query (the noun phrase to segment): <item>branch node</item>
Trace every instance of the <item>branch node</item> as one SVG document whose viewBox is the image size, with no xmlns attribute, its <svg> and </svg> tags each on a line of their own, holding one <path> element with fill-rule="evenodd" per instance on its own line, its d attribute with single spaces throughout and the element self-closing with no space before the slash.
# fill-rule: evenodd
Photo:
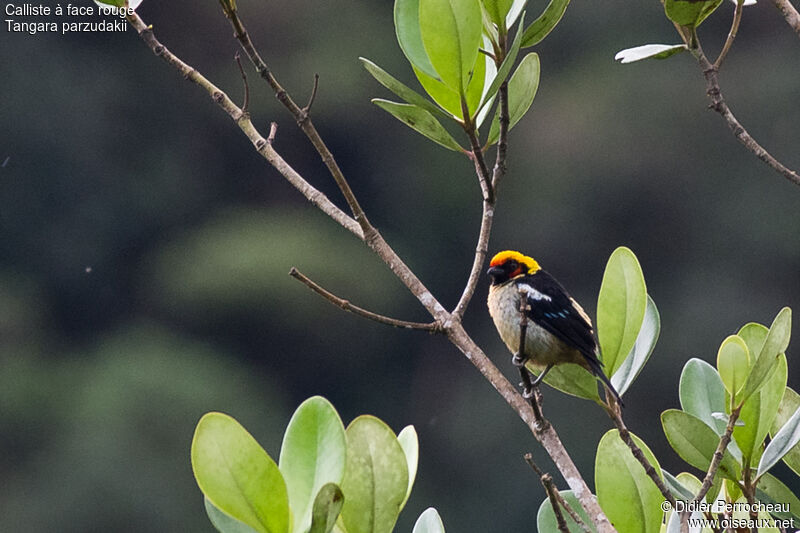
<svg viewBox="0 0 800 533">
<path fill-rule="evenodd" d="M 315 73 L 313 85 L 311 94 L 308 102 L 306 106 L 301 109 L 301 114 L 298 120 L 298 124 L 300 125 L 308 120 L 311 108 L 316 98 L 319 82 L 319 74 Z"/>
<path fill-rule="evenodd" d="M 223 101 L 224 97 L 223 93 L 219 91 L 214 91 L 212 95 L 212 99 L 213 99 L 215 103 L 219 103 Z"/>
<path fill-rule="evenodd" d="M 274 141 L 276 135 L 277 129 L 277 123 L 275 122 L 271 122 L 270 127 L 270 131 L 266 142 L 270 145 L 272 145 Z"/>
</svg>

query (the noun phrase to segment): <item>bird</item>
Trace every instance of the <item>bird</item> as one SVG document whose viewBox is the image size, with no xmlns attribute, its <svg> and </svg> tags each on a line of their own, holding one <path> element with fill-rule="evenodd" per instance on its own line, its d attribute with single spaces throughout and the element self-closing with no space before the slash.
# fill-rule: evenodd
<svg viewBox="0 0 800 533">
<path fill-rule="evenodd" d="M 591 319 L 580 305 L 554 277 L 541 268 L 536 260 L 517 251 L 507 250 L 498 253 L 492 258 L 487 273 L 491 279 L 488 300 L 489 312 L 501 338 L 514 356 L 514 364 L 531 366 L 540 374 L 532 384 L 537 385 L 555 365 L 569 363 L 581 366 L 602 381 L 618 403 L 622 405 L 619 395 L 604 372 L 599 349 L 595 337 Z M 526 299 L 527 324 L 523 354 L 519 354 L 522 316 L 521 297 Z"/>
</svg>

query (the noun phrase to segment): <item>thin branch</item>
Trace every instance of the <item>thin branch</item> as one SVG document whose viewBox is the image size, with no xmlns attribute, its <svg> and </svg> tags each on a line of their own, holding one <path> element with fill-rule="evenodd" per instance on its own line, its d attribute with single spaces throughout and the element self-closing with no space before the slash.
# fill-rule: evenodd
<svg viewBox="0 0 800 533">
<path fill-rule="evenodd" d="M 729 51 L 738 31 L 741 20 L 743 9 L 744 0 L 737 0 L 732 23 L 728 36 L 722 50 L 714 64 L 714 68 L 718 70 Z"/>
<path fill-rule="evenodd" d="M 694 31 L 692 41 L 696 45 L 690 49 L 697 59 L 707 83 L 707 93 L 711 101 L 710 108 L 717 112 L 723 117 L 736 138 L 742 144 L 757 157 L 794 184 L 800 186 L 800 174 L 788 168 L 778 161 L 761 146 L 755 140 L 745 129 L 732 113 L 722 94 L 719 83 L 717 70 L 706 57 Z"/>
<path fill-rule="evenodd" d="M 315 292 L 333 304 L 347 311 L 362 317 L 384 324 L 399 328 L 420 330 L 438 333 L 442 332 L 441 326 L 438 322 L 425 323 L 413 322 L 396 319 L 372 312 L 355 305 L 351 303 L 347 300 L 339 297 L 328 291 L 300 272 L 293 266 L 288 274 L 298 280 Z"/>
<path fill-rule="evenodd" d="M 494 216 L 495 209 L 494 204 L 484 201 L 480 229 L 473 262 L 467 282 L 460 298 L 452 314 L 454 320 L 461 320 L 471 299 L 475 291 L 485 263 L 488 252 L 488 244 L 491 232 Z"/>
<path fill-rule="evenodd" d="M 797 9 L 793 6 L 789 0 L 772 0 L 773 3 L 780 12 L 792 29 L 800 36 L 800 14 Z"/>
<path fill-rule="evenodd" d="M 676 502 L 674 497 L 654 468 L 650 463 L 636 443 L 633 440 L 627 427 L 624 422 L 619 404 L 613 396 L 609 396 L 610 404 L 606 411 L 614 422 L 618 430 L 622 441 L 629 447 L 634 457 L 641 465 L 647 474 L 662 494 L 662 495 L 674 508 Z"/>
<path fill-rule="evenodd" d="M 591 533 L 591 531 L 580 516 L 564 498 L 553 484 L 551 475 L 546 473 L 539 468 L 534 461 L 531 452 L 524 455 L 525 460 L 529 465 L 537 474 L 544 484 L 544 478 L 546 475 L 553 492 L 551 492 L 546 485 L 544 489 L 548 492 L 548 496 L 553 495 L 559 506 L 565 510 L 573 521 L 586 533 Z M 557 507 L 556 503 L 551 498 L 551 504 L 555 511 Z"/>
<path fill-rule="evenodd" d="M 699 502 L 705 497 L 713 484 L 714 478 L 723 458 L 725 451 L 730 443 L 735 425 L 740 413 L 741 406 L 733 409 L 729 417 L 727 426 L 725 432 L 721 438 L 715 451 L 707 472 L 704 478 L 700 489 L 694 498 L 694 502 Z"/>
<path fill-rule="evenodd" d="M 304 116 L 303 120 L 307 119 L 310 112 L 312 106 L 316 98 L 319 82 L 319 74 L 314 74 L 314 81 L 311 94 L 308 102 L 306 106 L 302 110 Z"/>
<path fill-rule="evenodd" d="M 470 141 L 471 149 L 468 156 L 473 160 L 479 180 L 483 194 L 484 202 L 494 205 L 494 194 L 491 183 L 491 178 L 484 157 L 483 150 L 477 137 L 476 131 L 468 116 L 468 111 L 465 111 L 466 120 L 464 127 Z M 466 103 L 461 105 L 466 109 Z"/>
<path fill-rule="evenodd" d="M 568 527 L 560 506 L 559 497 L 560 496 L 553 482 L 551 474 L 545 474 L 540 477 L 540 480 L 548 496 L 555 515 L 558 530 L 563 533 L 569 533 Z"/>
<path fill-rule="evenodd" d="M 244 98 L 243 103 L 241 108 L 243 113 L 248 113 L 250 92 L 246 74 L 242 65 L 241 60 L 240 54 L 237 50 L 234 57 L 239 69 L 241 75 L 243 80 L 244 92 Z"/>
</svg>

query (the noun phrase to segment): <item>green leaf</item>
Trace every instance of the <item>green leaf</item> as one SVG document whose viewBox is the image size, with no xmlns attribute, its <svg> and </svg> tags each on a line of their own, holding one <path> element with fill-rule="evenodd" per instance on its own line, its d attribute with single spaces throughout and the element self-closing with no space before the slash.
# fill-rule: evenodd
<svg viewBox="0 0 800 533">
<path fill-rule="evenodd" d="M 720 436 L 725 433 L 727 421 L 721 421 L 714 417 L 712 413 L 725 413 L 726 407 L 724 386 L 720 377 L 715 368 L 703 360 L 692 358 L 685 364 L 680 378 L 679 395 L 682 409 L 688 413 L 700 419 Z"/>
<path fill-rule="evenodd" d="M 552 368 L 545 378 L 544 382 L 556 389 L 568 394 L 581 398 L 592 400 L 602 405 L 598 391 L 597 379 L 584 368 L 574 364 L 562 364 Z M 527 362 L 526 366 L 536 377 L 544 368 L 536 366 L 531 362 Z"/>
<path fill-rule="evenodd" d="M 466 92 L 467 107 L 469 111 L 469 116 L 472 117 L 477 114 L 485 86 L 487 82 L 486 78 L 487 64 L 493 61 L 483 54 L 478 54 L 475 61 L 475 64 L 472 70 Z"/>
<path fill-rule="evenodd" d="M 508 14 L 506 18 L 506 27 L 509 28 L 513 26 L 516 22 L 521 13 L 523 13 L 528 0 L 514 0 Z"/>
<path fill-rule="evenodd" d="M 714 453 L 718 445 L 720 438 L 715 432 L 700 419 L 683 411 L 673 409 L 662 412 L 661 419 L 663 429 L 669 443 L 682 459 L 692 466 L 701 470 L 707 471 Z M 717 472 L 730 479 L 738 480 L 741 474 L 741 467 L 731 455 L 727 449 Z"/>
<path fill-rule="evenodd" d="M 685 26 L 690 28 L 699 26 L 722 2 L 722 0 L 665 0 L 664 5 L 666 15 L 672 21 L 682 26 Z"/>
<path fill-rule="evenodd" d="M 788 514 L 784 511 L 771 513 L 779 518 L 786 519 L 793 517 L 800 521 L 800 499 L 783 483 L 771 474 L 768 473 L 763 475 L 757 484 L 756 490 L 758 499 L 765 502 L 782 505 L 780 506 L 788 505 Z"/>
<path fill-rule="evenodd" d="M 786 387 L 776 416 L 771 428 L 770 434 L 773 438 L 788 421 L 794 412 L 800 408 L 800 395 L 790 388 Z M 800 444 L 798 444 L 787 453 L 782 459 L 794 472 L 800 476 Z M 797 510 L 800 512 L 800 505 Z"/>
<path fill-rule="evenodd" d="M 445 533 L 444 525 L 438 513 L 435 508 L 430 507 L 421 514 L 415 524 L 412 533 Z"/>
<path fill-rule="evenodd" d="M 218 412 L 211 412 L 202 417 L 196 428 L 191 449 L 192 468 L 199 487 L 212 504 L 226 514 L 244 523 L 261 533 L 287 533 L 290 529 L 289 506 L 286 486 L 278 467 L 250 434 L 232 417 Z"/>
<path fill-rule="evenodd" d="M 551 0 L 543 12 L 524 32 L 522 43 L 523 48 L 535 45 L 542 41 L 555 27 L 559 22 L 563 16 L 569 3 L 569 0 Z"/>
<path fill-rule="evenodd" d="M 606 267 L 598 297 L 597 312 L 597 326 L 600 348 L 607 375 L 614 375 L 633 348 L 643 323 L 647 304 L 647 294 L 645 282 L 640 265 L 634 253 L 626 247 L 619 247 L 611 254 Z"/>
<path fill-rule="evenodd" d="M 475 65 L 481 41 L 482 27 L 481 7 L 478 0 L 419 0 L 419 24 L 422 42 L 429 59 L 440 79 L 449 87 L 461 95 L 465 94 L 471 71 Z"/>
<path fill-rule="evenodd" d="M 415 67 L 413 70 L 418 80 L 427 93 L 437 104 L 454 118 L 462 121 L 462 112 L 459 93 L 447 86 L 439 80 L 428 75 Z"/>
<path fill-rule="evenodd" d="M 758 466 L 757 473 L 757 478 L 769 470 L 794 447 L 800 442 L 800 408 L 798 408 L 785 424 L 774 436 L 764 451 Z"/>
<path fill-rule="evenodd" d="M 216 529 L 221 533 L 255 533 L 254 529 L 226 514 L 213 505 L 206 496 L 204 498 L 204 505 L 209 519 Z"/>
<path fill-rule="evenodd" d="M 646 59 L 664 59 L 672 56 L 678 53 L 688 50 L 688 47 L 684 44 L 675 45 L 653 44 L 649 44 L 623 50 L 619 52 L 615 55 L 614 59 L 620 61 L 620 63 L 625 64 Z"/>
<path fill-rule="evenodd" d="M 618 369 L 610 379 L 620 396 L 631 386 L 649 359 L 660 333 L 660 316 L 654 301 L 647 294 L 647 306 L 641 328 L 631 352 L 627 355 Z"/>
<path fill-rule="evenodd" d="M 347 456 L 347 468 L 343 485 L 343 490 L 346 498 L 342 514 L 342 520 L 348 533 L 391 533 L 397 518 L 408 487 L 408 470 L 406 457 L 401 446 L 392 430 L 382 421 L 372 416 L 362 415 L 355 419 L 347 428 L 348 449 Z"/>
<path fill-rule="evenodd" d="M 523 58 L 519 66 L 508 82 L 509 118 L 509 132 L 529 109 L 534 99 L 538 89 L 540 73 L 540 64 L 538 54 L 531 52 Z M 487 142 L 490 145 L 498 141 L 500 131 L 499 120 L 500 109 L 498 109 L 492 122 Z"/>
<path fill-rule="evenodd" d="M 397 439 L 405 455 L 408 469 L 408 486 L 405 497 L 401 505 L 401 509 L 404 507 L 411 493 L 417 472 L 419 455 L 419 446 L 417 434 L 413 425 L 408 425 L 398 435 Z"/>
<path fill-rule="evenodd" d="M 493 22 L 500 28 L 505 28 L 505 23 L 506 17 L 512 5 L 513 0 L 482 0 L 483 5 L 491 20 Z"/>
<path fill-rule="evenodd" d="M 410 104 L 402 104 L 380 99 L 373 99 L 372 102 L 388 112 L 396 118 L 421 134 L 444 147 L 454 151 L 462 152 L 464 151 L 455 140 L 431 113 L 417 106 Z"/>
<path fill-rule="evenodd" d="M 333 529 L 337 519 L 341 512 L 344 502 L 344 496 L 342 491 L 338 485 L 334 483 L 329 483 L 322 486 L 313 503 L 312 519 L 307 533 L 328 533 Z M 306 531 L 304 528 L 296 531 Z"/>
<path fill-rule="evenodd" d="M 789 344 L 791 332 L 791 309 L 785 306 L 778 314 L 774 320 L 760 352 L 749 373 L 741 394 L 741 400 L 745 400 L 762 386 L 777 362 L 780 354 L 785 352 Z"/>
<path fill-rule="evenodd" d="M 438 74 L 431 63 L 423 44 L 420 29 L 419 13 L 420 9 L 419 0 L 396 0 L 394 7 L 394 22 L 398 42 L 404 54 L 413 67 L 434 78 L 439 78 Z"/>
<path fill-rule="evenodd" d="M 751 367 L 758 358 L 762 350 L 767 337 L 769 333 L 769 329 L 765 326 L 757 323 L 748 323 L 737 332 L 737 335 L 743 339 L 747 345 L 751 358 Z"/>
<path fill-rule="evenodd" d="M 494 78 L 488 88 L 479 107 L 484 108 L 496 94 L 502 84 L 508 76 L 516 60 L 520 49 L 521 39 L 521 27 L 524 21 L 524 14 L 523 14 L 519 28 L 505 58 L 496 73 Z"/>
<path fill-rule="evenodd" d="M 761 451 L 761 447 L 775 419 L 787 381 L 787 365 L 785 357 L 782 353 L 776 367 L 767 379 L 766 384 L 743 404 L 739 419 L 744 425 L 734 427 L 733 437 L 741 450 L 745 458 L 750 458 L 754 461 L 745 461 L 755 464 Z"/>
<path fill-rule="evenodd" d="M 315 499 L 323 486 L 329 483 L 341 484 L 344 475 L 346 455 L 346 440 L 344 426 L 337 412 L 328 400 L 320 396 L 314 396 L 303 402 L 294 413 L 285 432 L 279 460 L 279 467 L 286 483 L 290 506 L 293 516 L 293 531 L 307 531 L 311 523 Z"/>
<path fill-rule="evenodd" d="M 678 475 L 677 480 L 693 494 L 684 500 L 689 501 L 693 499 L 695 494 L 697 494 L 702 486 L 701 480 L 691 474 L 686 472 L 683 472 Z M 705 499 L 708 503 L 712 503 L 717 500 L 722 484 L 723 480 L 721 476 L 716 476 L 711 487 L 706 494 Z"/>
<path fill-rule="evenodd" d="M 675 498 L 676 499 L 689 501 L 693 498 L 696 491 L 686 485 L 677 478 L 665 470 L 662 470 L 662 474 L 664 479 L 665 484 Z"/>
<path fill-rule="evenodd" d="M 453 119 L 453 117 L 401 82 L 389 74 L 380 67 L 366 58 L 360 57 L 360 60 L 367 71 L 382 85 L 407 102 L 422 108 L 443 118 Z"/>
<path fill-rule="evenodd" d="M 556 518 L 549 498 L 545 498 L 539 508 L 537 515 L 537 527 L 538 533 L 560 533 L 558 529 Z M 558 491 L 562 497 L 581 518 L 586 525 L 590 528 L 591 532 L 595 533 L 596 531 L 592 521 L 571 490 Z M 583 529 L 579 527 L 575 521 L 565 512 L 561 511 L 567 523 L 568 529 L 570 533 L 583 533 Z"/>
<path fill-rule="evenodd" d="M 736 396 L 743 386 L 747 378 L 750 365 L 750 356 L 748 348 L 744 340 L 736 335 L 731 335 L 724 340 L 719 349 L 717 357 L 717 369 L 727 392 L 734 398 L 734 403 L 737 405 L 742 402 Z"/>
<path fill-rule="evenodd" d="M 595 470 L 595 480 L 598 502 L 616 530 L 620 533 L 659 533 L 663 512 L 660 507 L 663 497 L 655 484 L 619 436 L 618 430 L 614 429 L 607 432 L 599 442 L 596 455 Z M 632 438 L 661 478 L 661 469 L 655 457 L 645 443 L 631 433 Z"/>
</svg>

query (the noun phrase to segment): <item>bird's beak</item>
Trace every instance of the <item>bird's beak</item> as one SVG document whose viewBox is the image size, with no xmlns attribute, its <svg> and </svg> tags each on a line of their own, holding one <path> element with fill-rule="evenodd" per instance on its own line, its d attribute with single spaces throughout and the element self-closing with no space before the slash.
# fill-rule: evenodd
<svg viewBox="0 0 800 533">
<path fill-rule="evenodd" d="M 502 267 L 497 266 L 493 266 L 488 269 L 486 273 L 491 277 L 495 277 L 500 275 L 504 273 L 504 271 Z"/>
</svg>

